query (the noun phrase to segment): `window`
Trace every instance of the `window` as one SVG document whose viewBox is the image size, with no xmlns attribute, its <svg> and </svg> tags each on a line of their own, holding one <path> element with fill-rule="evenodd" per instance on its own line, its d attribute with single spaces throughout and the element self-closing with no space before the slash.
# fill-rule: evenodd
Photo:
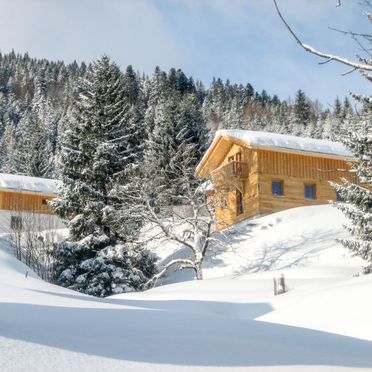
<svg viewBox="0 0 372 372">
<path fill-rule="evenodd" d="M 272 195 L 277 196 L 282 196 L 283 194 L 283 181 L 279 180 L 275 181 L 272 181 Z"/>
<path fill-rule="evenodd" d="M 316 199 L 316 185 L 314 184 L 305 184 L 304 187 L 304 195 L 306 199 Z"/>
<path fill-rule="evenodd" d="M 236 214 L 238 215 L 243 214 L 243 196 L 240 190 L 236 189 Z"/>
<path fill-rule="evenodd" d="M 22 228 L 22 218 L 19 216 L 11 216 L 10 225 L 11 229 L 16 230 L 21 230 Z"/>
<path fill-rule="evenodd" d="M 234 172 L 235 175 L 241 175 L 242 171 L 242 167 L 241 163 L 242 159 L 242 154 L 243 153 L 239 152 L 235 154 Z"/>
<path fill-rule="evenodd" d="M 48 205 L 48 203 L 47 199 L 42 199 L 42 205 Z"/>
</svg>

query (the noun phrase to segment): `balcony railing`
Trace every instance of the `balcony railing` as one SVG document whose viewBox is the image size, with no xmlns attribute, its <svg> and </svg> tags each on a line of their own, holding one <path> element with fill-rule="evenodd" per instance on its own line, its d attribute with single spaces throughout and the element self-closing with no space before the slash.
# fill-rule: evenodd
<svg viewBox="0 0 372 372">
<path fill-rule="evenodd" d="M 218 168 L 211 172 L 211 177 L 214 182 L 223 183 L 231 181 L 233 179 L 238 180 L 242 180 L 248 177 L 248 168 L 247 163 L 239 161 L 232 161 Z"/>
</svg>

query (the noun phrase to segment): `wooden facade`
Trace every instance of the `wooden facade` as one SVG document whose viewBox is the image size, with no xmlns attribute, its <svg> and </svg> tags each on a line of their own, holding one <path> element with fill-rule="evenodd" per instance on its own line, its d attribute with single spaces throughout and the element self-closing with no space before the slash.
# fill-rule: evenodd
<svg viewBox="0 0 372 372">
<path fill-rule="evenodd" d="M 216 218 L 221 229 L 255 215 L 271 213 L 295 207 L 322 204 L 326 204 L 337 198 L 336 192 L 329 181 L 342 182 L 343 177 L 355 182 L 355 176 L 350 171 L 350 158 L 336 155 L 294 150 L 284 148 L 257 146 L 227 135 L 223 135 L 216 139 L 197 168 L 197 176 L 211 179 L 214 191 L 210 191 L 210 197 L 213 197 L 216 204 Z"/>
<path fill-rule="evenodd" d="M 51 207 L 48 205 L 48 201 L 53 199 L 57 196 L 58 188 L 61 183 L 57 180 L 26 176 L 0 173 L 0 210 L 23 212 L 30 212 L 42 214 L 53 214 Z"/>
<path fill-rule="evenodd" d="M 24 191 L 20 190 L 6 189 L 0 189 L 0 210 L 17 211 L 32 212 L 46 214 L 52 214 L 52 209 L 46 202 L 55 198 L 55 195 L 45 194 L 41 193 Z"/>
</svg>

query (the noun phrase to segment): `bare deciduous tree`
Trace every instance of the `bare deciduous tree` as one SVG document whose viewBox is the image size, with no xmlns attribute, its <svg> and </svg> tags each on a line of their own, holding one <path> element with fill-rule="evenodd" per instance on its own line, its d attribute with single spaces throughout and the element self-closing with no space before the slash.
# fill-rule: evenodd
<svg viewBox="0 0 372 372">
<path fill-rule="evenodd" d="M 22 207 L 22 194 L 20 189 L 14 200 L 13 211 L 10 216 L 10 241 L 14 249 L 16 258 L 26 264 L 33 270 L 43 279 L 47 281 L 51 281 L 54 267 L 54 261 L 56 245 L 58 238 L 57 229 L 61 227 L 61 224 L 56 216 L 40 213 L 36 210 L 24 211 Z"/>
<path fill-rule="evenodd" d="M 205 258 L 221 241 L 214 234 L 216 225 L 215 214 L 218 198 L 214 197 L 208 197 L 206 187 L 207 182 L 203 180 L 197 180 L 189 169 L 178 169 L 183 175 L 181 182 L 182 186 L 182 194 L 171 195 L 172 205 L 164 203 L 162 199 L 163 188 L 157 188 L 150 182 L 144 182 L 139 178 L 136 187 L 130 190 L 123 190 L 118 191 L 125 195 L 132 209 L 131 213 L 155 230 L 154 236 L 148 239 L 175 243 L 184 248 L 190 253 L 184 258 L 176 258 L 165 264 L 157 274 L 149 281 L 148 286 L 154 285 L 158 279 L 164 275 L 170 268 L 191 269 L 195 272 L 196 279 L 203 280 L 203 274 L 202 266 Z M 142 240 L 144 245 L 147 241 Z"/>
<path fill-rule="evenodd" d="M 302 48 L 308 52 L 326 60 L 320 63 L 322 64 L 334 61 L 338 62 L 351 67 L 352 69 L 345 74 L 358 70 L 363 72 L 367 72 L 372 71 L 372 64 L 370 59 L 365 58 L 358 56 L 358 61 L 352 61 L 346 58 L 336 55 L 321 51 L 303 42 L 300 38 L 294 31 L 285 19 L 280 10 L 278 5 L 277 0 L 273 0 L 274 5 L 279 16 L 283 23 L 291 34 Z M 372 41 L 372 34 L 367 34 L 357 33 L 348 31 L 340 31 L 353 37 L 356 42 L 361 46 L 364 51 L 368 51 L 369 55 L 369 49 L 363 46 L 358 39 L 359 37 L 363 38 L 371 47 Z M 371 7 L 371 3 L 367 0 L 363 1 L 366 6 Z M 367 18 L 371 21 L 372 17 L 371 13 L 366 13 Z M 337 7 L 342 5 L 340 0 L 337 1 Z"/>
</svg>

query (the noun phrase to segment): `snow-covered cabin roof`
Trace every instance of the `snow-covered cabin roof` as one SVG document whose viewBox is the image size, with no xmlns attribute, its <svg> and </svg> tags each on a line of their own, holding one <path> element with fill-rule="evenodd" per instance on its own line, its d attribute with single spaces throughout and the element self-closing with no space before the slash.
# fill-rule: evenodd
<svg viewBox="0 0 372 372">
<path fill-rule="evenodd" d="M 215 139 L 220 136 L 229 136 L 247 143 L 253 146 L 262 147 L 268 147 L 291 150 L 317 153 L 320 154 L 330 155 L 344 157 L 351 157 L 352 155 L 342 143 L 325 140 L 321 140 L 274 133 L 242 130 L 221 130 L 216 133 Z"/>
<path fill-rule="evenodd" d="M 269 149 L 279 151 L 286 151 L 301 152 L 305 154 L 329 157 L 351 158 L 353 156 L 342 143 L 294 136 L 267 132 L 240 130 L 218 130 L 211 145 L 197 167 L 197 174 L 206 162 L 218 141 L 223 137 L 246 143 L 249 147 L 256 148 Z"/>
<path fill-rule="evenodd" d="M 61 183 L 61 181 L 50 179 L 34 177 L 16 175 L 10 174 L 0 173 L 0 189 L 14 190 L 18 190 L 26 192 L 32 192 L 50 195 L 56 195 L 58 192 L 58 187 Z"/>
</svg>

